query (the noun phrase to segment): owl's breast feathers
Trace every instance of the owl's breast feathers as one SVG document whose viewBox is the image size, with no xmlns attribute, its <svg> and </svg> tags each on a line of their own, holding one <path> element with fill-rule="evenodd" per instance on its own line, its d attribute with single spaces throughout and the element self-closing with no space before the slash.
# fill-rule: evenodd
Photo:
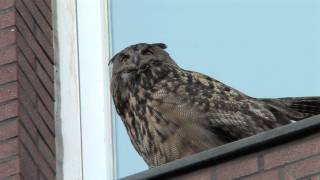
<svg viewBox="0 0 320 180">
<path fill-rule="evenodd" d="M 249 136 L 285 123 L 277 123 L 273 115 L 260 103 L 238 91 L 218 81 L 199 73 L 183 70 L 176 66 L 165 64 L 158 64 L 135 76 L 131 83 L 123 84 L 119 78 L 112 81 L 115 85 L 112 93 L 114 97 L 116 108 L 125 125 L 133 145 L 139 153 L 149 165 L 156 166 L 175 159 L 245 137 Z"/>
</svg>

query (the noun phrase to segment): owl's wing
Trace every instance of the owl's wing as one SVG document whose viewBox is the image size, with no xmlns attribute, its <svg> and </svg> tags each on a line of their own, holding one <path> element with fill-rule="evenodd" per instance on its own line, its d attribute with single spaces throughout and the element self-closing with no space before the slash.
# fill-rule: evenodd
<svg viewBox="0 0 320 180">
<path fill-rule="evenodd" d="M 196 127 L 213 134 L 225 142 L 229 142 L 233 141 L 256 134 L 272 127 L 274 123 L 273 117 L 263 106 L 237 91 L 219 82 L 201 74 L 190 72 L 185 75 L 181 75 L 180 78 L 174 78 L 177 80 L 166 80 L 157 84 L 151 96 L 153 100 L 150 105 L 156 113 L 160 114 L 162 119 L 178 124 L 181 128 L 192 129 L 192 127 Z M 187 75 L 187 79 L 183 77 Z"/>
</svg>

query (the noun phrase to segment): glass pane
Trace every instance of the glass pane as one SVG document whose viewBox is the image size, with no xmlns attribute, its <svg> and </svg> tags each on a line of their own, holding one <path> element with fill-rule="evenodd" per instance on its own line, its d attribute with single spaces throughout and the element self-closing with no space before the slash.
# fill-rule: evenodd
<svg viewBox="0 0 320 180">
<path fill-rule="evenodd" d="M 253 97 L 268 97 L 313 96 L 319 95 L 320 89 L 319 77 L 320 57 L 320 4 L 318 0 L 310 0 L 306 1 L 298 0 L 204 0 L 200 1 L 168 0 L 155 1 L 145 0 L 112 0 L 112 21 L 113 49 L 115 53 L 132 44 L 143 42 L 162 42 L 168 45 L 167 50 L 176 62 L 184 69 L 201 72 L 221 81 Z M 126 176 L 148 168 L 144 162 L 133 148 L 120 118 L 116 117 L 116 122 L 118 177 Z"/>
</svg>

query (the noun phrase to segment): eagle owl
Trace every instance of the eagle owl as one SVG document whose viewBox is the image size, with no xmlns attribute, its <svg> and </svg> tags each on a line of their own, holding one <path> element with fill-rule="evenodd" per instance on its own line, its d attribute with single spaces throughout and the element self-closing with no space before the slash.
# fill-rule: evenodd
<svg viewBox="0 0 320 180">
<path fill-rule="evenodd" d="M 166 45 L 161 43 L 153 44 L 141 43 L 129 46 L 114 56 L 109 62 L 113 64 L 112 73 L 111 92 L 117 112 L 121 117 L 133 145 L 149 166 L 156 166 L 211 148 L 246 137 L 287 124 L 294 120 L 300 120 L 320 113 L 320 97 L 309 97 L 266 99 L 253 98 L 206 75 L 180 68 L 165 50 Z"/>
</svg>

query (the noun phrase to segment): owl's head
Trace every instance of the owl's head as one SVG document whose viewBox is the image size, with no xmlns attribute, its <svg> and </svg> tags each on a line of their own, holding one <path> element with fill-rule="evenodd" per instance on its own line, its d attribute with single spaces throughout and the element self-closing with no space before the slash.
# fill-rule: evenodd
<svg viewBox="0 0 320 180">
<path fill-rule="evenodd" d="M 165 44 L 161 43 L 150 44 L 144 43 L 138 43 L 140 44 L 131 45 L 115 55 L 109 62 L 113 64 L 112 71 L 112 75 L 120 75 L 125 80 L 129 80 L 132 75 L 138 74 L 158 63 L 164 63 L 176 66 L 176 64 L 170 57 L 168 53 L 164 50 L 167 46 Z"/>
</svg>

